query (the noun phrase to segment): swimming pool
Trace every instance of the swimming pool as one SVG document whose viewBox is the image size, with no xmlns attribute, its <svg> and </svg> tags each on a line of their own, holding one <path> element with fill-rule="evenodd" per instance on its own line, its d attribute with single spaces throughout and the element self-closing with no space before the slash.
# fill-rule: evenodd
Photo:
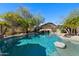
<svg viewBox="0 0 79 59">
<path fill-rule="evenodd" d="M 56 48 L 53 43 L 56 41 L 61 41 L 61 38 L 57 37 L 59 36 L 53 35 L 49 35 L 45 34 L 47 35 L 32 35 L 29 37 L 25 36 L 17 39 L 18 40 L 16 44 L 13 46 L 11 47 L 13 48 L 9 48 L 6 52 L 9 56 L 53 56 L 56 55 L 54 56 L 58 55 L 59 55 L 59 54 L 56 49 Z"/>
</svg>

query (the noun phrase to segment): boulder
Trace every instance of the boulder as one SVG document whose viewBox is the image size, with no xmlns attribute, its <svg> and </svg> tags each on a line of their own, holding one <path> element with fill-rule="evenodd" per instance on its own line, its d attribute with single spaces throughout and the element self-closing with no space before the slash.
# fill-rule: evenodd
<svg viewBox="0 0 79 59">
<path fill-rule="evenodd" d="M 65 48 L 66 46 L 64 43 L 56 41 L 55 43 L 54 41 L 54 45 L 59 48 Z"/>
</svg>

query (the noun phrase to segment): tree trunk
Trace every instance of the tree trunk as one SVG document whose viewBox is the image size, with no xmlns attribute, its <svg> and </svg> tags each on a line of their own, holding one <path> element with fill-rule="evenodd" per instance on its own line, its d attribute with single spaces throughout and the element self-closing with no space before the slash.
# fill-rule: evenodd
<svg viewBox="0 0 79 59">
<path fill-rule="evenodd" d="M 25 33 L 28 33 L 28 28 L 26 28 L 25 31 Z"/>
<path fill-rule="evenodd" d="M 71 33 L 71 28 L 68 28 L 68 31 L 70 35 Z"/>
<path fill-rule="evenodd" d="M 73 30 L 74 29 L 70 28 L 71 29 L 70 34 L 73 35 Z"/>
<path fill-rule="evenodd" d="M 1 25 L 0 24 L 0 28 L 1 32 L 0 30 L 0 35 L 2 35 L 3 30 L 3 26 Z"/>
<path fill-rule="evenodd" d="M 0 38 L 4 38 L 4 34 L 6 33 L 7 29 L 6 27 L 4 30 L 2 24 L 1 26 L 1 30 L 0 28 L 1 31 Z M 3 33 L 3 31 L 4 31 L 4 32 Z"/>
<path fill-rule="evenodd" d="M 2 33 L 3 33 L 3 27 L 4 26 L 0 25 L 0 31 L 1 29 L 0 34 L 0 39 L 2 39 L 4 37 Z"/>
<path fill-rule="evenodd" d="M 3 35 L 6 33 L 7 29 L 6 27 L 4 31 L 2 34 Z"/>
<path fill-rule="evenodd" d="M 15 27 L 12 27 L 12 34 L 13 36 L 16 32 L 15 31 Z"/>
<path fill-rule="evenodd" d="M 70 30 L 71 29 L 67 28 L 67 32 L 69 33 L 66 34 L 70 34 Z"/>
<path fill-rule="evenodd" d="M 74 35 L 76 35 L 76 30 L 75 32 L 76 29 L 74 27 Z"/>
<path fill-rule="evenodd" d="M 66 33 L 69 34 L 69 33 L 68 29 L 65 29 Z"/>
</svg>

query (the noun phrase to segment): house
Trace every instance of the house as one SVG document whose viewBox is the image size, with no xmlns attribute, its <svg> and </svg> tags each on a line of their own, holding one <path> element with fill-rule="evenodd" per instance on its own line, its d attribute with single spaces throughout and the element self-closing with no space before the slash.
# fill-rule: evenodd
<svg viewBox="0 0 79 59">
<path fill-rule="evenodd" d="M 48 23 L 50 22 L 46 23 L 40 26 L 40 31 L 49 31 L 56 32 L 56 30 L 57 26 L 53 23 Z"/>
</svg>

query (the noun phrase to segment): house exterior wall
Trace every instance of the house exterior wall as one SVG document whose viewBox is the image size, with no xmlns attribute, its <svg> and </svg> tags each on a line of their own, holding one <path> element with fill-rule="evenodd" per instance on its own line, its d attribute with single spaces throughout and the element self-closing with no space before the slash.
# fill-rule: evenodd
<svg viewBox="0 0 79 59">
<path fill-rule="evenodd" d="M 46 24 L 44 25 L 43 26 L 42 24 L 41 29 L 51 29 L 53 33 L 54 32 L 56 31 L 56 26 L 52 24 Z"/>
</svg>

